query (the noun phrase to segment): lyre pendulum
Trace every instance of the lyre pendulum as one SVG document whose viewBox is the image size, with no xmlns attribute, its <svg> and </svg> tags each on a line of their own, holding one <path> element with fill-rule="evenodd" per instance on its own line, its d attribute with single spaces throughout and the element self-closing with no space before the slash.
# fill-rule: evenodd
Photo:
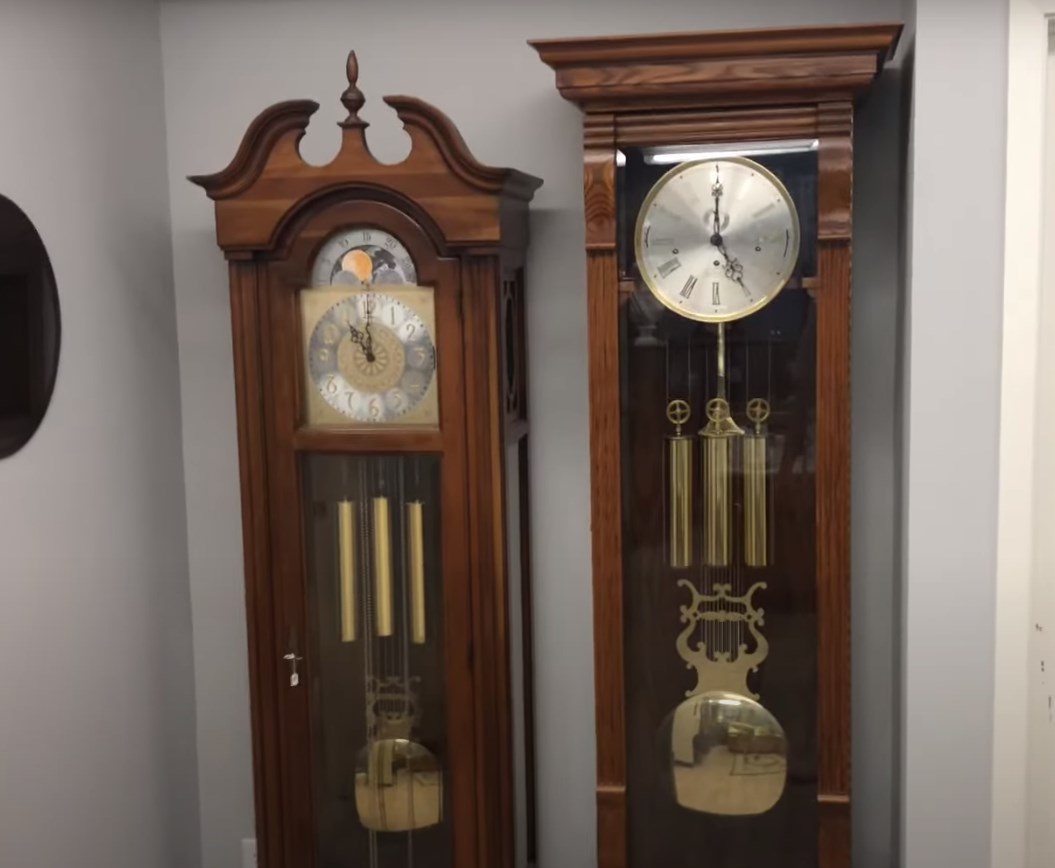
<svg viewBox="0 0 1055 868">
<path fill-rule="evenodd" d="M 765 424 L 770 415 L 770 405 L 764 398 L 754 398 L 749 401 L 746 414 L 755 427 L 744 437 L 744 518 L 745 562 L 749 567 L 766 567 L 768 562 L 767 486 L 767 440 Z"/>
<path fill-rule="evenodd" d="M 726 567 L 730 561 L 731 538 L 730 515 L 732 503 L 731 475 L 734 438 L 743 435 L 743 431 L 732 418 L 725 386 L 725 326 L 719 322 L 718 329 L 717 367 L 718 374 L 717 395 L 707 403 L 707 423 L 699 433 L 703 443 L 704 509 L 704 563 L 711 567 Z"/>
<path fill-rule="evenodd" d="M 692 523 L 693 483 L 693 441 L 691 437 L 682 433 L 682 426 L 689 420 L 691 413 L 690 405 L 685 400 L 674 400 L 669 403 L 666 412 L 667 419 L 675 426 L 675 434 L 666 436 L 668 455 L 668 477 L 669 563 L 672 568 L 683 569 L 691 567 L 693 556 Z"/>
</svg>

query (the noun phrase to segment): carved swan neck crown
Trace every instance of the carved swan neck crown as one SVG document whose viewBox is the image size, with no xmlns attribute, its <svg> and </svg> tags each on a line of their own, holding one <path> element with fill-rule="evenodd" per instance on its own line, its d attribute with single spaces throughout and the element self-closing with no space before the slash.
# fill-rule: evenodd
<svg viewBox="0 0 1055 868">
<path fill-rule="evenodd" d="M 400 163 L 381 163 L 368 149 L 365 122 L 358 115 L 366 100 L 358 86 L 359 64 L 354 50 L 345 63 L 348 84 L 340 99 L 349 115 L 339 124 L 343 129 L 341 149 L 329 165 L 310 165 L 302 159 L 298 145 L 319 105 L 310 99 L 280 102 L 262 111 L 250 125 L 232 162 L 218 173 L 190 177 L 216 202 L 219 244 L 230 258 L 247 258 L 255 252 L 280 247 L 283 229 L 302 207 L 339 190 L 367 190 L 388 200 L 415 202 L 423 222 L 430 222 L 447 247 L 480 249 L 508 244 L 512 238 L 527 237 L 527 205 L 542 180 L 512 169 L 488 166 L 475 159 L 455 125 L 441 110 L 411 96 L 387 96 L 382 100 L 395 111 L 411 141 L 410 153 Z M 284 198 L 275 197 L 280 189 Z"/>
</svg>

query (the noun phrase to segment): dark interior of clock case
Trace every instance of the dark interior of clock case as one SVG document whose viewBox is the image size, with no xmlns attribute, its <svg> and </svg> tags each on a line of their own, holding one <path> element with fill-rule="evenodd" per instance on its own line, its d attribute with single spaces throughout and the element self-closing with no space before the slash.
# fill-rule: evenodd
<svg viewBox="0 0 1055 868">
<path fill-rule="evenodd" d="M 706 421 L 704 409 L 718 388 L 718 326 L 684 319 L 661 305 L 639 279 L 633 255 L 633 231 L 638 212 L 649 189 L 670 166 L 649 164 L 640 150 L 624 148 L 625 162 L 618 170 L 621 358 L 623 553 L 629 847 L 631 866 L 735 868 L 814 868 L 817 863 L 817 674 L 814 436 L 815 409 L 816 151 L 751 156 L 781 178 L 796 205 L 801 225 L 801 249 L 795 276 L 770 304 L 752 316 L 725 325 L 726 394 L 734 420 L 746 430 L 748 402 L 761 398 L 770 404 L 765 441 L 766 565 L 749 567 L 745 552 L 744 445 L 732 444 L 728 563 L 709 567 L 702 552 L 705 512 L 698 432 Z M 668 717 L 696 686 L 696 675 L 674 644 L 683 629 L 682 611 L 692 600 L 681 580 L 689 581 L 701 594 L 712 594 L 716 584 L 729 584 L 731 597 L 744 595 L 757 581 L 765 583 L 752 602 L 765 613 L 759 626 L 769 643 L 768 654 L 746 683 L 782 727 L 786 737 L 786 784 L 778 802 L 766 811 L 742 817 L 687 810 L 675 800 Z M 694 438 L 691 566 L 672 567 L 668 546 L 670 527 L 667 437 L 675 432 L 666 414 L 669 401 L 687 400 L 692 412 L 683 429 Z M 708 622 L 697 627 L 713 652 L 734 660 L 745 642 L 751 651 L 752 639 L 741 626 Z M 735 758 L 728 775 L 751 774 L 750 757 Z"/>
</svg>

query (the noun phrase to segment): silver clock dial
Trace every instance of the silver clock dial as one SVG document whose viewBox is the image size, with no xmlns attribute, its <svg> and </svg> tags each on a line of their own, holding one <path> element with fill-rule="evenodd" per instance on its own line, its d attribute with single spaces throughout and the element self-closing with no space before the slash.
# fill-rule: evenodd
<svg viewBox="0 0 1055 868">
<path fill-rule="evenodd" d="M 318 253 L 312 267 L 311 282 L 316 287 L 335 285 L 365 286 L 376 285 L 417 285 L 416 267 L 406 247 L 391 234 L 372 227 L 358 227 L 343 231 L 329 238 Z"/>
<path fill-rule="evenodd" d="M 762 165 L 745 158 L 725 158 L 683 164 L 670 171 L 654 185 L 642 206 L 635 231 L 635 254 L 642 280 L 661 303 L 685 317 L 706 322 L 725 322 L 746 316 L 766 306 L 789 281 L 798 260 L 800 237 L 796 206 L 781 181 Z"/>
<path fill-rule="evenodd" d="M 353 421 L 379 424 L 396 422 L 420 403 L 432 385 L 436 366 L 435 344 L 423 319 L 406 304 L 383 293 L 368 291 L 349 295 L 329 308 L 316 324 L 309 342 L 309 371 L 312 382 L 326 403 Z"/>
</svg>

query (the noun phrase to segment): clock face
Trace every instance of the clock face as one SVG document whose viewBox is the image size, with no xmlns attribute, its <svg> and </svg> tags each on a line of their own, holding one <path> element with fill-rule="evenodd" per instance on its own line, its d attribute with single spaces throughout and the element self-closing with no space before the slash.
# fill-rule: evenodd
<svg viewBox="0 0 1055 868">
<path fill-rule="evenodd" d="M 328 405 L 348 419 L 361 423 L 394 424 L 421 404 L 432 388 L 436 364 L 435 344 L 424 319 L 408 304 L 390 294 L 366 290 L 347 294 L 327 309 L 315 323 L 308 342 L 308 368 L 311 383 Z"/>
<path fill-rule="evenodd" d="M 752 160 L 734 157 L 682 164 L 664 175 L 654 186 L 642 205 L 635 231 L 635 257 L 644 282 L 660 302 L 684 317 L 707 322 L 725 322 L 747 316 L 769 303 L 792 277 L 798 257 L 800 233 L 796 208 L 784 185 L 768 170 Z"/>
<path fill-rule="evenodd" d="M 399 240 L 387 232 L 370 227 L 355 227 L 336 234 L 328 239 L 319 252 L 312 267 L 311 284 L 317 287 L 335 285 L 366 286 L 373 285 L 413 285 L 417 283 L 416 269 L 410 254 Z"/>
</svg>

